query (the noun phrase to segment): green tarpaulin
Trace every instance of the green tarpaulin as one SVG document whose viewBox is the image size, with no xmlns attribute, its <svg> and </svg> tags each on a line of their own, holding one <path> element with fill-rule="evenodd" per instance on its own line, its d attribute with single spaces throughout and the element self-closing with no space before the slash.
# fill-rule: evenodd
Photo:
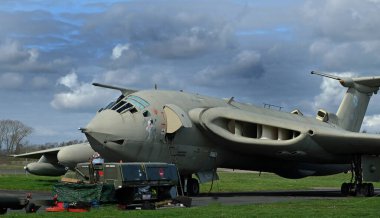
<svg viewBox="0 0 380 218">
<path fill-rule="evenodd" d="M 86 202 L 90 203 L 96 201 L 102 203 L 107 203 L 115 201 L 114 194 L 115 196 L 115 190 L 113 185 L 103 184 L 86 184 L 64 183 L 58 183 L 53 186 L 53 195 L 58 194 L 58 201 L 65 202 Z"/>
</svg>

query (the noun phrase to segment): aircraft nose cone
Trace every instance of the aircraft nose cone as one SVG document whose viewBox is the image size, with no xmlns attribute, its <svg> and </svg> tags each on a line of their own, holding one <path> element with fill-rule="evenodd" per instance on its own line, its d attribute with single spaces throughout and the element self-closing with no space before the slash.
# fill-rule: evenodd
<svg viewBox="0 0 380 218">
<path fill-rule="evenodd" d="M 99 152 L 106 147 L 117 145 L 122 145 L 125 140 L 125 135 L 127 131 L 125 123 L 127 118 L 123 117 L 118 113 L 112 110 L 104 110 L 96 115 L 85 128 L 82 128 L 82 130 L 85 134 L 87 138 L 94 150 Z"/>
<path fill-rule="evenodd" d="M 95 132 L 109 134 L 122 134 L 122 131 L 120 131 L 121 126 L 122 127 L 123 123 L 123 119 L 120 114 L 112 110 L 106 110 L 97 114 L 90 122 L 85 128 L 82 128 L 85 133 L 90 133 L 90 134 Z"/>
</svg>

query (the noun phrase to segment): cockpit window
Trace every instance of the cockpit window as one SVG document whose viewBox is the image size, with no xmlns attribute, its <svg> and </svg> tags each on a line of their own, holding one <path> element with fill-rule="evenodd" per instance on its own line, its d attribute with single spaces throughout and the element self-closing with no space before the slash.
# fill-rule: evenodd
<svg viewBox="0 0 380 218">
<path fill-rule="evenodd" d="M 144 117 L 150 117 L 151 116 L 149 111 L 144 111 L 143 114 Z"/>
<path fill-rule="evenodd" d="M 113 104 L 114 106 L 115 101 L 113 101 L 109 103 L 104 109 L 108 109 L 112 108 Z"/>
<path fill-rule="evenodd" d="M 116 104 L 116 105 L 112 107 L 112 110 L 116 110 L 126 103 L 125 101 L 122 101 Z"/>
<path fill-rule="evenodd" d="M 109 109 L 117 111 L 119 113 L 123 113 L 129 111 L 132 113 L 135 113 L 149 106 L 149 103 L 145 100 L 137 96 L 133 96 L 133 95 L 126 97 L 125 98 L 122 94 L 115 102 L 111 102 L 105 109 Z"/>
<path fill-rule="evenodd" d="M 125 104 L 119 108 L 118 107 L 117 112 L 121 113 L 122 112 L 126 110 L 129 110 L 133 108 L 133 105 L 129 103 L 127 103 Z"/>
<path fill-rule="evenodd" d="M 146 107 L 149 106 L 149 103 L 143 99 L 137 96 L 136 96 L 130 95 L 132 96 L 128 96 L 127 99 L 128 100 L 134 100 L 143 106 L 144 109 Z"/>
</svg>

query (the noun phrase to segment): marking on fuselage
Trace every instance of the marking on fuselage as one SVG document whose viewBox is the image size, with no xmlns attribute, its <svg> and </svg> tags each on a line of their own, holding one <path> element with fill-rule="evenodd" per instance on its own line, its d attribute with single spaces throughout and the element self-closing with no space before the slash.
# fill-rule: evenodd
<svg viewBox="0 0 380 218">
<path fill-rule="evenodd" d="M 155 129 L 154 123 L 153 119 L 149 119 L 147 123 L 146 130 L 148 133 L 148 135 L 146 139 L 146 140 L 150 141 L 148 140 L 153 140 L 153 137 L 152 136 Z"/>
<path fill-rule="evenodd" d="M 157 115 L 158 115 L 158 110 L 154 108 L 153 111 L 154 114 Z"/>
</svg>

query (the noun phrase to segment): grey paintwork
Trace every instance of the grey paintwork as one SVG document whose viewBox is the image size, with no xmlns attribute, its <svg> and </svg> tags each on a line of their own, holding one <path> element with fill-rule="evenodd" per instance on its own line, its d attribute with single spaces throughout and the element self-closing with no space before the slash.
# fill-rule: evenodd
<svg viewBox="0 0 380 218">
<path fill-rule="evenodd" d="M 25 158 L 40 159 L 36 162 L 33 162 L 28 164 L 23 168 L 30 173 L 35 175 L 50 176 L 57 176 L 62 175 L 66 173 L 67 169 L 74 169 L 77 163 L 87 162 L 89 159 L 95 152 L 88 143 L 80 143 L 82 144 L 77 144 L 61 147 L 43 150 L 39 151 L 16 155 L 11 155 L 14 157 L 21 158 Z"/>
</svg>

